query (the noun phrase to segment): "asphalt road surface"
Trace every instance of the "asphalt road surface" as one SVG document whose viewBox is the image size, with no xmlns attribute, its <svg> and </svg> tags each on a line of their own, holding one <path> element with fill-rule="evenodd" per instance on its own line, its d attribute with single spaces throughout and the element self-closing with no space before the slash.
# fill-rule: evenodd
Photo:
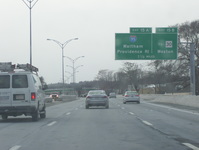
<svg viewBox="0 0 199 150">
<path fill-rule="evenodd" d="M 66 103 L 60 103 L 56 105 L 53 105 L 47 108 L 47 119 L 41 119 L 37 122 L 32 122 L 31 117 L 9 117 L 8 120 L 4 121 L 0 119 L 0 150 L 162 150 L 199 150 L 199 115 L 198 113 L 181 109 L 177 109 L 167 106 L 153 104 L 141 101 L 141 104 L 131 103 L 123 104 L 121 99 L 116 99 L 114 98 L 110 99 L 110 109 L 105 109 L 102 107 L 94 107 L 89 109 L 85 109 L 85 105 L 84 98 L 78 100 Z"/>
</svg>

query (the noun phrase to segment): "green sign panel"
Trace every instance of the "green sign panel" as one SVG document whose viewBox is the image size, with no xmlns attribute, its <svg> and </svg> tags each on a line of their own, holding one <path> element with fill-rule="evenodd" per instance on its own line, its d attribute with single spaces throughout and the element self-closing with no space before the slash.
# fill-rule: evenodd
<svg viewBox="0 0 199 150">
<path fill-rule="evenodd" d="M 153 34 L 153 49 L 152 53 L 156 56 L 157 59 L 177 59 L 177 34 Z"/>
<path fill-rule="evenodd" d="M 141 59 L 145 59 L 144 55 L 145 55 L 146 51 L 148 54 L 151 50 L 151 42 L 152 42 L 151 38 L 151 34 L 138 34 L 124 33 L 120 33 L 122 34 L 117 34 L 115 35 L 116 43 L 116 59 L 118 60 L 122 60 Z"/>
<path fill-rule="evenodd" d="M 150 33 L 151 35 L 152 31 L 152 28 L 130 28 L 130 33 L 145 33 L 143 34 Z"/>
<path fill-rule="evenodd" d="M 157 33 L 170 34 L 168 33 L 173 34 L 177 34 L 177 28 L 173 27 L 175 28 L 156 28 L 156 33 Z"/>
<path fill-rule="evenodd" d="M 131 33 L 116 33 L 115 36 L 115 59 L 118 60 L 150 60 L 163 59 L 161 60 L 168 59 L 177 59 L 177 28 L 156 28 L 156 33 L 152 33 L 152 28 L 130 28 L 130 32 L 133 32 Z"/>
</svg>

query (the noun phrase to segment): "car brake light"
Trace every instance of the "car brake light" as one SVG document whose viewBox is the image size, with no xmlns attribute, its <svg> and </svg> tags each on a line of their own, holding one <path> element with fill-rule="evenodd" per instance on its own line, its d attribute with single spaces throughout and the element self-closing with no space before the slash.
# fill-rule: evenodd
<svg viewBox="0 0 199 150">
<path fill-rule="evenodd" d="M 35 100 L 36 98 L 36 93 L 31 93 L 31 100 Z"/>
<path fill-rule="evenodd" d="M 108 98 L 108 96 L 103 96 L 103 98 Z"/>
<path fill-rule="evenodd" d="M 129 95 L 125 95 L 125 97 L 129 97 Z"/>
</svg>

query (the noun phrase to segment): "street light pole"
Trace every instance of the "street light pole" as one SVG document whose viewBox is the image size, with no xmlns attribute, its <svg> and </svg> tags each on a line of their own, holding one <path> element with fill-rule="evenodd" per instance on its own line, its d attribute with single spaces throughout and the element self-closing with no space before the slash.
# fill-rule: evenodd
<svg viewBox="0 0 199 150">
<path fill-rule="evenodd" d="M 34 6 L 38 1 L 39 0 L 34 1 L 36 0 L 26 0 L 28 1 L 22 0 L 26 5 L 29 9 L 30 11 L 30 64 L 32 67 L 32 15 L 31 11 Z"/>
<path fill-rule="evenodd" d="M 80 56 L 74 59 L 73 59 L 69 57 L 65 56 L 67 58 L 72 61 L 72 68 L 70 65 L 69 68 L 70 66 L 73 70 L 73 83 L 75 83 L 75 70 L 80 67 L 80 66 L 79 66 L 75 68 L 75 65 L 74 65 L 76 61 L 80 58 L 86 57 L 84 56 Z M 84 65 L 80 65 L 82 66 Z"/>
<path fill-rule="evenodd" d="M 46 40 L 52 41 L 56 43 L 61 47 L 62 51 L 62 76 L 63 90 L 64 93 L 64 49 L 65 47 L 70 41 L 74 40 L 78 40 L 78 38 L 75 38 L 67 40 L 65 43 L 60 43 L 59 41 L 52 39 L 48 39 Z"/>
</svg>

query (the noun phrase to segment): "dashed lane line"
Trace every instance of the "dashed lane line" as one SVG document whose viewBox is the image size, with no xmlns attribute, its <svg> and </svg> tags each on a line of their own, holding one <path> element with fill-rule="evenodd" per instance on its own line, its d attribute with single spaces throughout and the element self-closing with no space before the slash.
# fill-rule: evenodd
<svg viewBox="0 0 199 150">
<path fill-rule="evenodd" d="M 66 115 L 70 115 L 71 113 L 72 112 L 68 112 L 67 114 L 66 112 Z"/>
<path fill-rule="evenodd" d="M 54 121 L 50 123 L 46 126 L 51 126 L 57 123 L 58 122 Z"/>
<path fill-rule="evenodd" d="M 153 126 L 154 125 L 144 120 L 142 120 L 143 123 L 149 126 Z"/>
<path fill-rule="evenodd" d="M 181 143 L 184 145 L 194 150 L 199 150 L 199 148 L 189 143 Z"/>
<path fill-rule="evenodd" d="M 12 147 L 8 150 L 18 150 L 21 146 L 20 145 L 17 145 Z"/>
<path fill-rule="evenodd" d="M 134 115 L 134 113 L 133 112 L 129 112 L 129 114 Z"/>
</svg>

